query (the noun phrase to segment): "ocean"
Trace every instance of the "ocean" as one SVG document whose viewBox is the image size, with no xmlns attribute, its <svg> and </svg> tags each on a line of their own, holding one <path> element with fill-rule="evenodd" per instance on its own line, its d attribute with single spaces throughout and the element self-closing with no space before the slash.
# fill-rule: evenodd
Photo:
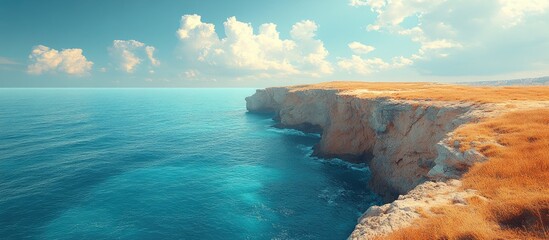
<svg viewBox="0 0 549 240">
<path fill-rule="evenodd" d="M 368 188 L 370 174 L 366 166 L 348 164 L 338 159 L 326 160 L 311 157 L 312 146 L 319 141 L 319 136 L 292 130 L 274 128 L 271 115 L 253 114 L 246 111 L 244 98 L 254 93 L 255 89 L 0 89 L 0 239 L 345 239 L 352 232 L 358 218 L 371 205 L 381 203 L 381 199 Z"/>
</svg>

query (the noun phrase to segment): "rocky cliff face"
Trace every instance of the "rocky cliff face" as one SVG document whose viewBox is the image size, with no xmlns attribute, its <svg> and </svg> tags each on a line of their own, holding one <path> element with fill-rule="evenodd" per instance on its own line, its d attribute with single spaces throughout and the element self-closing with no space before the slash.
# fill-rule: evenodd
<svg viewBox="0 0 549 240">
<path fill-rule="evenodd" d="M 415 207 L 421 199 L 413 196 L 419 194 L 410 190 L 417 188 L 424 192 L 431 188 L 431 193 L 426 192 L 422 193 L 430 196 L 439 194 L 440 188 L 431 186 L 433 182 L 459 178 L 462 173 L 475 162 L 485 160 L 484 156 L 473 150 L 463 153 L 458 150 L 460 143 L 449 143 L 448 137 L 455 128 L 464 123 L 475 119 L 475 112 L 479 110 L 469 103 L 458 103 L 406 100 L 399 100 L 387 98 L 361 98 L 351 93 L 336 90 L 318 89 L 299 90 L 288 88 L 268 88 L 257 92 L 252 96 L 246 98 L 247 108 L 250 112 L 273 112 L 280 127 L 293 128 L 308 131 L 320 131 L 322 138 L 313 153 L 321 157 L 336 157 L 355 162 L 364 162 L 369 165 L 372 175 L 371 185 L 373 189 L 390 201 L 395 200 L 400 194 L 403 199 L 411 198 L 415 200 L 400 203 L 401 209 L 393 212 L 369 210 L 359 221 L 352 238 L 364 238 L 386 233 L 400 227 L 409 225 L 411 221 L 419 216 Z M 401 219 L 388 224 L 395 227 L 387 227 L 387 219 Z M 392 203 L 381 207 L 394 209 Z M 460 184 L 453 182 L 452 186 Z"/>
<path fill-rule="evenodd" d="M 315 147 L 315 154 L 322 157 L 337 157 L 350 161 L 368 163 L 373 176 L 371 185 L 376 191 L 389 198 L 394 198 L 409 191 L 421 183 L 431 179 L 442 180 L 458 177 L 472 162 L 483 160 L 476 152 L 469 152 L 466 157 L 453 146 L 449 146 L 442 140 L 458 126 L 472 119 L 472 106 L 468 104 L 458 103 L 399 100 L 384 98 L 360 98 L 333 90 L 316 89 L 296 91 L 286 88 L 269 88 L 264 90 L 258 90 L 253 96 L 246 98 L 248 110 L 252 112 L 274 112 L 281 127 L 294 128 L 304 130 L 320 130 L 322 134 L 321 142 Z"/>
</svg>

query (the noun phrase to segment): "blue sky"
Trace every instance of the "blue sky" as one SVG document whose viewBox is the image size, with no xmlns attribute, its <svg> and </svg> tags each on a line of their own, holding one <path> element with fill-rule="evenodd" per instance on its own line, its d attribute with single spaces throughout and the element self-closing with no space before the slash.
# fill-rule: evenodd
<svg viewBox="0 0 549 240">
<path fill-rule="evenodd" d="M 362 0 L 224 1 L 203 0 L 155 1 L 134 0 L 102 1 L 65 1 L 0 0 L 0 87 L 257 87 L 341 80 L 384 81 L 438 81 L 447 82 L 535 77 L 549 75 L 549 17 L 549 0 L 489 0 L 483 1 L 461 0 Z"/>
</svg>

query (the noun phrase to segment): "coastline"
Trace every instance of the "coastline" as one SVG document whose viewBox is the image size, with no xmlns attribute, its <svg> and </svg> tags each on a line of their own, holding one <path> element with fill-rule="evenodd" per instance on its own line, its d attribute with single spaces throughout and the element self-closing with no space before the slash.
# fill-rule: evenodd
<svg viewBox="0 0 549 240">
<path fill-rule="evenodd" d="M 389 235 L 394 232 L 412 225 L 424 216 L 433 214 L 432 209 L 455 205 L 468 207 L 469 199 L 489 200 L 475 189 L 464 187 L 460 179 L 473 165 L 490 160 L 482 153 L 482 149 L 457 139 L 454 132 L 460 127 L 497 117 L 507 113 L 549 107 L 549 102 L 544 99 L 523 103 L 520 98 L 513 100 L 513 108 L 505 97 L 496 101 L 477 101 L 452 97 L 440 90 L 440 100 L 416 95 L 425 89 L 451 88 L 455 86 L 423 83 L 411 84 L 384 84 L 380 87 L 373 84 L 335 82 L 314 85 L 268 88 L 257 92 L 246 99 L 248 112 L 273 112 L 279 127 L 296 129 L 308 132 L 321 132 L 321 139 L 314 149 L 314 156 L 329 158 L 336 157 L 350 162 L 367 164 L 372 172 L 371 187 L 389 203 L 382 206 L 374 206 L 367 210 L 359 220 L 355 229 L 349 239 L 369 239 Z M 471 87 L 459 87 L 463 94 L 463 90 L 479 90 Z M 464 150 L 464 144 L 470 147 Z"/>
</svg>

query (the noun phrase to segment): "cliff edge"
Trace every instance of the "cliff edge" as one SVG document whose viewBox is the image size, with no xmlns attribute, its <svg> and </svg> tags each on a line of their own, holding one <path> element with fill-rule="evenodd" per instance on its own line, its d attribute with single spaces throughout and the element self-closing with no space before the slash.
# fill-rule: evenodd
<svg viewBox="0 0 549 240">
<path fill-rule="evenodd" d="M 337 157 L 348 161 L 368 163 L 372 174 L 371 187 L 391 203 L 381 206 L 373 206 L 361 217 L 350 239 L 368 239 L 389 235 L 398 230 L 414 225 L 418 220 L 435 214 L 432 209 L 455 205 L 468 207 L 468 199 L 476 198 L 480 202 L 490 201 L 470 185 L 465 187 L 459 179 L 474 165 L 489 160 L 484 147 L 494 139 L 471 139 L 455 132 L 458 128 L 496 118 L 507 113 L 549 108 L 549 88 L 503 88 L 471 87 L 426 83 L 379 83 L 334 82 L 311 85 L 271 88 L 260 90 L 246 99 L 247 109 L 251 112 L 272 112 L 281 127 L 321 133 L 321 139 L 315 148 L 314 154 L 321 157 Z"/>
</svg>

